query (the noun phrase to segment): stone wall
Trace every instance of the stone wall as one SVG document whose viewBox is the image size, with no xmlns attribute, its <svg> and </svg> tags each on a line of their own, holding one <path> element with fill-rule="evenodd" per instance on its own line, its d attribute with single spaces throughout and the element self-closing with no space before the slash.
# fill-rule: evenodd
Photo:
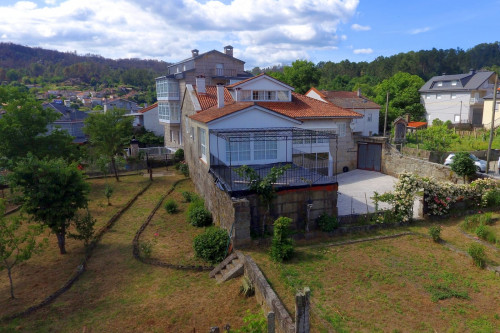
<svg viewBox="0 0 500 333">
<path fill-rule="evenodd" d="M 386 144 L 382 150 L 382 173 L 396 177 L 403 172 L 410 172 L 423 177 L 432 177 L 439 181 L 450 181 L 454 183 L 463 183 L 462 178 L 457 176 L 450 168 L 441 164 L 434 163 L 411 157 L 406 156 L 397 151 L 393 146 Z"/>
</svg>

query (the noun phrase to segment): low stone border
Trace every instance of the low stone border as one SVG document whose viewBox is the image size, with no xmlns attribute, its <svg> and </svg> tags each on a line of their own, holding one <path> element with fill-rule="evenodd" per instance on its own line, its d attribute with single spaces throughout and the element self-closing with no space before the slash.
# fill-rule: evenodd
<svg viewBox="0 0 500 333">
<path fill-rule="evenodd" d="M 143 224 L 141 226 L 137 232 L 133 240 L 133 254 L 134 258 L 143 263 L 150 265 L 174 269 L 179 270 L 202 271 L 209 271 L 213 270 L 213 266 L 187 265 L 173 264 L 154 259 L 144 258 L 140 256 L 139 243 L 139 239 L 141 235 L 149 224 L 154 216 L 156 212 L 161 206 L 166 197 L 172 193 L 175 189 L 178 184 L 190 178 L 186 178 L 176 181 L 172 186 L 167 193 L 162 196 Z"/>
<path fill-rule="evenodd" d="M 86 270 L 87 264 L 93 253 L 98 243 L 106 232 L 113 226 L 118 219 L 136 200 L 142 194 L 153 184 L 150 182 L 130 200 L 127 203 L 121 210 L 114 214 L 106 224 L 97 232 L 92 241 L 88 246 L 85 252 L 85 255 L 81 262 L 77 267 L 76 271 L 66 283 L 58 290 L 46 298 L 40 303 L 18 313 L 1 318 L 0 321 L 9 321 L 17 318 L 26 316 L 38 310 L 52 302 L 65 292 L 71 288 L 73 284 L 77 281 Z"/>
<path fill-rule="evenodd" d="M 13 208 L 9 210 L 4 213 L 4 216 L 7 216 L 12 214 L 20 210 L 22 206 L 20 205 L 18 206 Z"/>
<path fill-rule="evenodd" d="M 92 176 L 86 175 L 86 179 L 96 179 L 111 178 L 111 179 L 115 178 L 115 174 L 111 174 L 106 176 L 102 175 L 96 175 Z M 118 174 L 119 177 L 123 177 L 132 176 L 142 175 L 144 170 L 140 170 L 138 171 L 132 172 L 130 173 Z"/>
<path fill-rule="evenodd" d="M 298 247 L 299 248 L 312 248 L 329 247 L 347 245 L 365 242 L 380 240 L 395 238 L 411 235 L 417 235 L 417 233 L 411 232 L 401 232 L 403 233 L 399 233 L 391 235 L 386 235 L 370 237 L 352 240 L 336 242 L 334 243 L 321 244 L 309 245 Z"/>
</svg>

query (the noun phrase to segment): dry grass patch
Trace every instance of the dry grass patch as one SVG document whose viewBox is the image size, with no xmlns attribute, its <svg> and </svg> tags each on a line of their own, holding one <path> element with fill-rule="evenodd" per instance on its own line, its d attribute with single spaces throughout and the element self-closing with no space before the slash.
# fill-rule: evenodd
<svg viewBox="0 0 500 333">
<path fill-rule="evenodd" d="M 452 332 L 475 331 L 494 332 L 500 328 L 500 286 L 498 278 L 493 273 L 476 268 L 467 257 L 448 250 L 428 238 L 419 236 L 405 236 L 403 237 L 341 246 L 297 249 L 297 257 L 285 264 L 272 263 L 265 252 L 251 253 L 293 316 L 294 308 L 294 294 L 297 289 L 309 286 L 312 291 L 312 332 L 327 332 L 333 330 L 341 332 L 358 331 L 423 331 Z"/>
</svg>

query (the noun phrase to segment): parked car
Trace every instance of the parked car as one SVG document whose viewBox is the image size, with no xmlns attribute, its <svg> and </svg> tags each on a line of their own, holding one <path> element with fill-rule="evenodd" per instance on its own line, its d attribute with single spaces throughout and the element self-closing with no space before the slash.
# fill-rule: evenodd
<svg viewBox="0 0 500 333">
<path fill-rule="evenodd" d="M 476 169 L 477 172 L 483 172 L 483 174 L 486 170 L 486 166 L 487 162 L 483 160 L 479 159 L 474 155 L 473 154 L 469 154 L 469 155 L 474 162 Z M 451 153 L 446 159 L 444 163 L 445 166 L 447 166 L 451 165 L 455 156 L 455 154 Z"/>
</svg>

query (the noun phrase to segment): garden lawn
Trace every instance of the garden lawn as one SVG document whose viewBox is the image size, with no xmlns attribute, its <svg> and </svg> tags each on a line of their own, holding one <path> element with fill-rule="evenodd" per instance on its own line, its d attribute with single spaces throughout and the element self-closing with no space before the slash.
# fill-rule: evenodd
<svg viewBox="0 0 500 333">
<path fill-rule="evenodd" d="M 84 254 L 83 242 L 67 237 L 66 242 L 67 255 L 60 255 L 55 235 L 48 229 L 39 238 L 48 238 L 48 245 L 42 253 L 34 255 L 31 259 L 13 268 L 13 276 L 15 300 L 10 299 L 8 276 L 6 271 L 0 271 L 0 317 L 10 314 L 16 313 L 40 302 L 52 293 L 61 288 L 74 272 L 82 259 Z M 107 180 L 101 179 L 89 180 L 91 187 L 89 207 L 91 214 L 96 220 L 96 230 L 102 226 L 147 184 L 148 180 L 141 176 L 124 177 L 117 183 L 111 179 L 107 181 L 116 189 L 112 199 L 113 205 L 108 207 L 104 193 L 104 185 Z M 19 216 L 20 212 L 7 217 Z M 27 221 L 27 217 L 23 220 Z"/>
<path fill-rule="evenodd" d="M 295 258 L 284 264 L 271 263 L 267 252 L 260 250 L 250 251 L 291 314 L 294 314 L 294 291 L 307 286 L 311 288 L 312 332 L 348 332 L 352 331 L 407 332 L 495 332 L 500 330 L 500 278 L 492 272 L 472 266 L 472 260 L 464 255 L 454 252 L 422 235 L 410 235 L 401 237 L 340 246 L 304 247 L 297 248 Z M 468 243 L 474 241 L 461 234 L 458 224 L 462 220 L 456 219 L 452 221 L 439 221 L 443 224 L 442 239 L 465 251 Z M 498 252 L 487 248 L 488 263 L 500 262 Z M 419 223 L 409 229 L 425 235 L 430 224 Z"/>
<path fill-rule="evenodd" d="M 15 320 L 7 324 L 6 330 L 15 329 L 30 332 L 177 332 L 207 332 L 211 326 L 221 326 L 228 323 L 233 327 L 241 326 L 247 310 L 256 313 L 261 311 L 253 298 L 247 299 L 238 294 L 240 281 L 236 279 L 220 285 L 208 277 L 208 272 L 179 271 L 165 268 L 147 265 L 135 260 L 132 255 L 132 241 L 136 232 L 161 197 L 180 176 L 155 178 L 153 184 L 116 223 L 112 229 L 105 234 L 89 262 L 88 269 L 69 291 L 58 298 L 55 302 L 27 317 Z M 193 251 L 186 247 L 184 251 Z M 132 186 L 138 191 L 139 186 Z"/>
</svg>

